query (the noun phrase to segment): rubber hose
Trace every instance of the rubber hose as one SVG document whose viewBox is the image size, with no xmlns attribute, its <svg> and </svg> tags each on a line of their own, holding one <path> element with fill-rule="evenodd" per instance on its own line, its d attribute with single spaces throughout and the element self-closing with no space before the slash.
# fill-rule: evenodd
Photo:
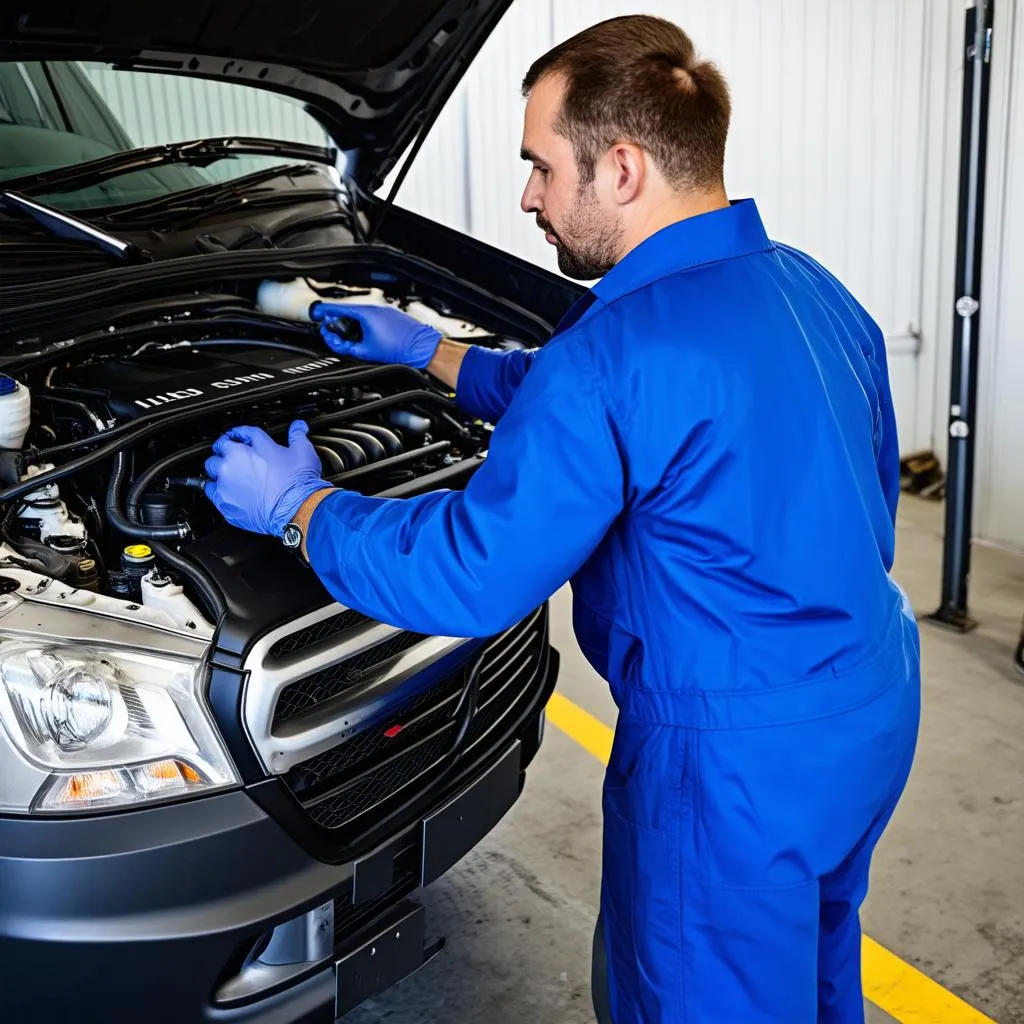
<svg viewBox="0 0 1024 1024">
<path fill-rule="evenodd" d="M 116 439 L 88 454 L 0 491 L 0 504 L 13 500 L 103 461 L 129 445 L 138 443 L 155 433 L 167 430 L 174 425 L 207 410 L 206 405 L 210 402 L 224 403 L 224 396 L 218 396 L 182 413 L 164 414 L 166 418 L 161 421 L 153 421 L 147 416 L 112 429 L 106 436 L 118 435 Z M 430 401 L 444 408 L 455 408 L 454 403 L 430 391 L 416 390 L 386 397 L 355 407 L 314 417 L 308 424 L 313 427 L 344 421 L 356 416 L 364 416 L 398 404 L 415 401 Z M 34 461 L 45 462 L 55 453 L 77 448 L 84 443 L 95 443 L 101 435 L 34 453 Z M 389 366 L 381 366 L 345 378 L 346 384 L 369 375 L 376 370 L 394 370 Z M 297 390 L 293 381 L 277 385 L 279 392 Z M 126 437 L 123 432 L 126 428 L 131 428 Z M 308 386 L 308 382 L 297 382 L 303 386 Z"/>
<path fill-rule="evenodd" d="M 129 519 L 136 523 L 140 523 L 139 507 L 142 495 L 148 490 L 151 483 L 178 462 L 207 453 L 211 447 L 211 443 L 203 442 L 173 453 L 154 463 L 146 470 L 138 476 L 129 489 L 126 501 L 126 512 Z"/>
<path fill-rule="evenodd" d="M 126 470 L 127 457 L 125 451 L 119 451 L 115 457 L 107 493 L 106 508 L 108 521 L 119 532 L 129 537 L 148 541 L 159 540 L 181 540 L 188 536 L 189 528 L 186 524 L 175 524 L 171 526 L 149 526 L 135 523 L 126 517 L 120 506 L 120 494 Z"/>
<path fill-rule="evenodd" d="M 219 590 L 211 579 L 204 573 L 202 569 L 166 545 L 158 541 L 153 541 L 150 546 L 157 559 L 173 569 L 189 580 L 200 598 L 211 621 L 216 625 L 226 612 L 226 604 Z"/>
</svg>

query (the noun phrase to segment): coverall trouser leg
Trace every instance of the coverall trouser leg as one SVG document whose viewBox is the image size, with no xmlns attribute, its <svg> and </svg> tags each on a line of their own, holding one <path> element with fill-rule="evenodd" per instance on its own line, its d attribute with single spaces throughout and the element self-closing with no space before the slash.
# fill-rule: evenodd
<svg viewBox="0 0 1024 1024">
<path fill-rule="evenodd" d="M 712 731 L 656 725 L 620 718 L 604 791 L 605 826 L 602 916 L 608 975 L 608 1011 L 614 1024 L 862 1024 L 859 908 L 866 892 L 871 856 L 905 786 L 916 743 L 920 693 L 916 679 L 896 682 L 866 706 L 826 718 L 769 728 Z"/>
<path fill-rule="evenodd" d="M 591 993 L 597 1024 L 614 1024 L 610 1009 L 610 996 L 607 963 L 607 956 L 605 947 L 603 918 L 599 913 L 594 932 L 592 953 Z"/>
<path fill-rule="evenodd" d="M 818 1024 L 860 1024 L 864 1020 L 862 995 L 860 907 L 868 891 L 870 862 L 876 844 L 896 807 L 894 802 L 880 817 L 863 841 L 838 868 L 820 879 L 820 907 L 818 953 Z"/>
</svg>

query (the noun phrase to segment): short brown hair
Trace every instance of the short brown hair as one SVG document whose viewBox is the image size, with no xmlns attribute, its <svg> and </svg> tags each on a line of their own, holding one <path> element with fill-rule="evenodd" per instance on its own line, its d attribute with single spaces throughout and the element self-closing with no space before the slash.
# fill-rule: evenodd
<svg viewBox="0 0 1024 1024">
<path fill-rule="evenodd" d="M 571 141 L 583 184 L 593 180 L 598 157 L 617 142 L 630 141 L 648 151 L 670 184 L 678 188 L 717 187 L 723 183 L 725 148 L 731 112 L 728 84 L 715 65 L 699 58 L 691 39 L 676 25 L 660 18 L 639 15 L 614 18 L 598 23 L 555 47 L 533 63 L 522 83 L 524 97 L 546 74 L 560 74 L 566 78 L 566 90 L 556 129 Z"/>
</svg>

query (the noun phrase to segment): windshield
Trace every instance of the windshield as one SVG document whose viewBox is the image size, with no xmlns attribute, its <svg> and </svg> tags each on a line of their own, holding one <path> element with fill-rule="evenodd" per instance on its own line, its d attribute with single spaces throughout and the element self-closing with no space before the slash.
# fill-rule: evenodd
<svg viewBox="0 0 1024 1024">
<path fill-rule="evenodd" d="M 322 127 L 298 102 L 250 86 L 138 71 L 119 71 L 106 64 L 87 62 L 0 62 L 0 190 L 4 181 L 69 167 L 138 148 L 210 137 L 245 136 L 325 146 L 330 143 Z M 79 210 L 139 202 L 248 175 L 256 171 L 295 163 L 294 157 L 259 155 L 233 155 L 218 158 L 203 166 L 171 165 L 127 172 L 67 190 L 35 195 L 36 199 L 62 210 Z"/>
</svg>

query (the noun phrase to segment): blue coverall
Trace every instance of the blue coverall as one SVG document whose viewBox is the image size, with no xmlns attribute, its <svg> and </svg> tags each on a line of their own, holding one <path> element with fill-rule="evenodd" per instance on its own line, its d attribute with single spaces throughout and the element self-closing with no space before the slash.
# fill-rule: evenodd
<svg viewBox="0 0 1024 1024">
<path fill-rule="evenodd" d="M 877 326 L 844 288 L 809 256 L 768 239 L 753 200 L 665 227 L 632 251 L 569 311 L 550 342 L 536 352 L 469 350 L 458 378 L 457 400 L 468 413 L 497 423 L 486 462 L 463 492 L 432 493 L 399 502 L 340 492 L 325 499 L 311 519 L 307 547 L 312 565 L 337 600 L 388 622 L 425 633 L 481 637 L 507 628 L 571 579 L 576 635 L 586 658 L 609 683 L 620 713 L 605 781 L 602 910 L 615 1024 L 795 1024 L 862 1021 L 858 909 L 867 889 L 869 859 L 907 780 L 916 740 L 919 711 L 919 633 L 904 595 L 890 577 L 900 470 L 883 338 Z"/>
</svg>

